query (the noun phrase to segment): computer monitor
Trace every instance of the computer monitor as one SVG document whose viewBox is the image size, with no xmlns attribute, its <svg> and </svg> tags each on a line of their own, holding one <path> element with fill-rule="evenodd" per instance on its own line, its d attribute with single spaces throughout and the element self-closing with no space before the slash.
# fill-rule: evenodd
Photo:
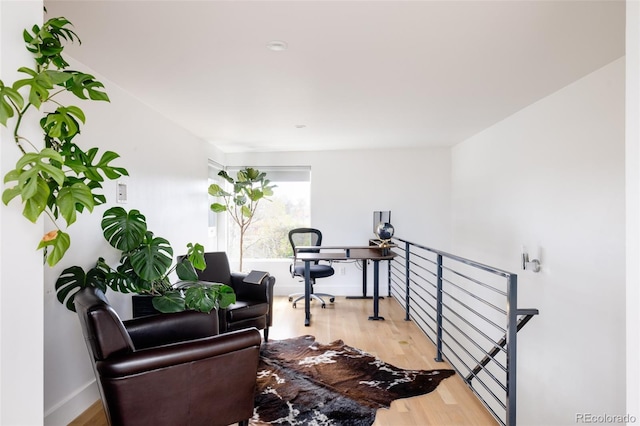
<svg viewBox="0 0 640 426">
<path fill-rule="evenodd" d="M 374 211 L 373 214 L 373 232 L 375 236 L 377 228 L 377 227 L 380 222 L 392 223 L 391 222 L 391 211 Z"/>
</svg>

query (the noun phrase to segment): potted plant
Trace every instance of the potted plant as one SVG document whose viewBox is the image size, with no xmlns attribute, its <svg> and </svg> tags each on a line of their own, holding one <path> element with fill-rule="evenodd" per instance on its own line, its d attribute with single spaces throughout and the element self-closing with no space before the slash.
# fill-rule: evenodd
<svg viewBox="0 0 640 426">
<path fill-rule="evenodd" d="M 77 213 L 93 210 L 95 206 L 106 202 L 105 196 L 99 192 L 105 179 L 115 179 L 128 174 L 127 169 L 112 166 L 111 162 L 119 157 L 118 153 L 107 151 L 98 156 L 98 148 L 83 149 L 76 142 L 75 137 L 80 134 L 80 127 L 85 121 L 85 114 L 78 106 L 61 103 L 60 96 L 65 93 L 73 95 L 80 100 L 109 101 L 103 85 L 91 75 L 71 69 L 62 54 L 66 42 L 81 42 L 76 33 L 70 28 L 72 24 L 64 17 L 48 19 L 41 27 L 37 25 L 23 32 L 26 49 L 34 55 L 34 63 L 17 69 L 24 77 L 9 85 L 0 80 L 0 126 L 11 127 L 14 142 L 21 155 L 14 168 L 4 175 L 4 183 L 9 186 L 2 192 L 2 202 L 6 205 L 18 198 L 23 204 L 23 216 L 34 223 L 45 213 L 56 228 L 46 233 L 38 245 L 38 249 L 43 249 L 47 263 L 52 267 L 62 258 L 70 245 L 70 237 L 57 222 L 61 217 L 68 227 L 75 222 Z M 43 133 L 43 141 L 30 141 L 21 133 L 21 124 L 33 109 L 43 111 L 39 123 Z"/>
<path fill-rule="evenodd" d="M 269 184 L 270 182 L 266 177 L 266 173 L 260 171 L 256 169 L 247 167 L 238 171 L 235 181 L 224 169 L 217 174 L 222 177 L 232 185 L 233 192 L 229 192 L 225 190 L 218 184 L 211 184 L 208 189 L 208 193 L 213 196 L 222 198 L 223 203 L 215 202 L 210 206 L 211 210 L 217 213 L 227 211 L 238 226 L 240 231 L 240 240 L 239 244 L 240 252 L 240 257 L 239 270 L 243 271 L 243 261 L 244 237 L 247 230 L 252 223 L 259 201 L 273 195 L 273 189 L 277 186 Z"/>
<path fill-rule="evenodd" d="M 62 272 L 55 284 L 58 301 L 74 312 L 73 300 L 76 292 L 83 287 L 94 286 L 106 291 L 108 287 L 118 292 L 152 296 L 152 305 L 157 311 L 165 313 L 178 312 L 190 309 L 208 313 L 217 308 L 224 308 L 235 302 L 236 298 L 232 288 L 224 284 L 203 282 L 198 280 L 196 269 L 203 270 L 206 266 L 204 259 L 204 250 L 203 245 L 188 243 L 186 255 L 173 264 L 173 249 L 166 239 L 156 236 L 148 230 L 145 216 L 135 209 L 127 211 L 121 207 L 115 207 L 105 211 L 101 224 L 104 237 L 111 246 L 121 251 L 120 262 L 114 269 L 108 265 L 102 257 L 98 259 L 95 266 L 86 272 L 80 266 L 72 266 Z M 175 271 L 180 281 L 171 284 L 169 275 Z"/>
</svg>

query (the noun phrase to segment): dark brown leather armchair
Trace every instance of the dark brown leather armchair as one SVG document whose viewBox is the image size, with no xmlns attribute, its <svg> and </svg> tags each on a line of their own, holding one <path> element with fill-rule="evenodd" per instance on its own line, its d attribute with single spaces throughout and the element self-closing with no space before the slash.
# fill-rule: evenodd
<svg viewBox="0 0 640 426">
<path fill-rule="evenodd" d="M 122 322 L 100 289 L 88 287 L 81 290 L 75 295 L 75 304 L 96 377 L 107 418 L 112 425 L 227 425 L 238 422 L 246 425 L 253 415 L 254 395 L 261 338 L 257 329 L 249 329 L 238 332 L 218 335 L 217 316 L 192 311 L 145 317 Z"/>
<path fill-rule="evenodd" d="M 272 324 L 273 300 L 273 290 L 275 282 L 275 277 L 268 275 L 258 284 L 244 282 L 247 274 L 231 272 L 226 252 L 205 252 L 206 269 L 202 271 L 197 271 L 200 280 L 225 284 L 231 286 L 236 294 L 236 303 L 225 309 L 218 309 L 220 328 L 220 332 L 224 333 L 249 327 L 255 327 L 260 330 L 264 330 L 264 340 L 268 341 L 269 328 Z"/>
</svg>

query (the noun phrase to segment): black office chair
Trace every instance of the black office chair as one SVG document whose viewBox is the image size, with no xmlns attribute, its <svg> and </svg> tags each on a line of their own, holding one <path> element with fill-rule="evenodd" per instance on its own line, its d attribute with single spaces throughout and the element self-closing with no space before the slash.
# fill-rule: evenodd
<svg viewBox="0 0 640 426">
<path fill-rule="evenodd" d="M 318 229 L 308 228 L 298 228 L 290 231 L 288 236 L 295 256 L 296 247 L 303 246 L 320 246 L 322 242 L 322 234 Z M 335 272 L 331 264 L 321 264 L 317 261 L 311 263 L 310 268 L 310 276 L 311 292 L 310 297 L 319 301 L 322 303 L 322 308 L 326 308 L 326 303 L 321 296 L 328 297 L 331 303 L 335 301 L 335 296 L 325 293 L 314 293 L 315 279 L 332 276 Z M 294 262 L 290 267 L 292 277 L 302 277 L 304 282 L 305 266 L 304 262 L 296 262 L 294 258 Z M 289 295 L 289 301 L 293 301 L 293 306 L 295 309 L 297 301 L 304 299 L 305 295 L 304 293 L 296 293 Z M 319 252 L 319 250 L 309 249 L 308 252 Z"/>
</svg>

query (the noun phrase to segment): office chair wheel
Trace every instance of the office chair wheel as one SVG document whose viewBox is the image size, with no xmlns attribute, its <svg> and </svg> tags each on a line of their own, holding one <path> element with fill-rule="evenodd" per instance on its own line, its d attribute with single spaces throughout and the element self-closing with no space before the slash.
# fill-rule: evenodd
<svg viewBox="0 0 640 426">
<path fill-rule="evenodd" d="M 325 309 L 326 308 L 326 304 L 324 303 L 321 305 L 322 309 Z"/>
<path fill-rule="evenodd" d="M 333 297 L 329 299 L 332 304 L 335 300 L 335 298 Z"/>
<path fill-rule="evenodd" d="M 289 297 L 288 300 L 290 302 L 294 301 L 293 300 L 293 297 Z"/>
<path fill-rule="evenodd" d="M 293 303 L 292 307 L 295 308 L 296 308 L 296 303 Z"/>
</svg>

